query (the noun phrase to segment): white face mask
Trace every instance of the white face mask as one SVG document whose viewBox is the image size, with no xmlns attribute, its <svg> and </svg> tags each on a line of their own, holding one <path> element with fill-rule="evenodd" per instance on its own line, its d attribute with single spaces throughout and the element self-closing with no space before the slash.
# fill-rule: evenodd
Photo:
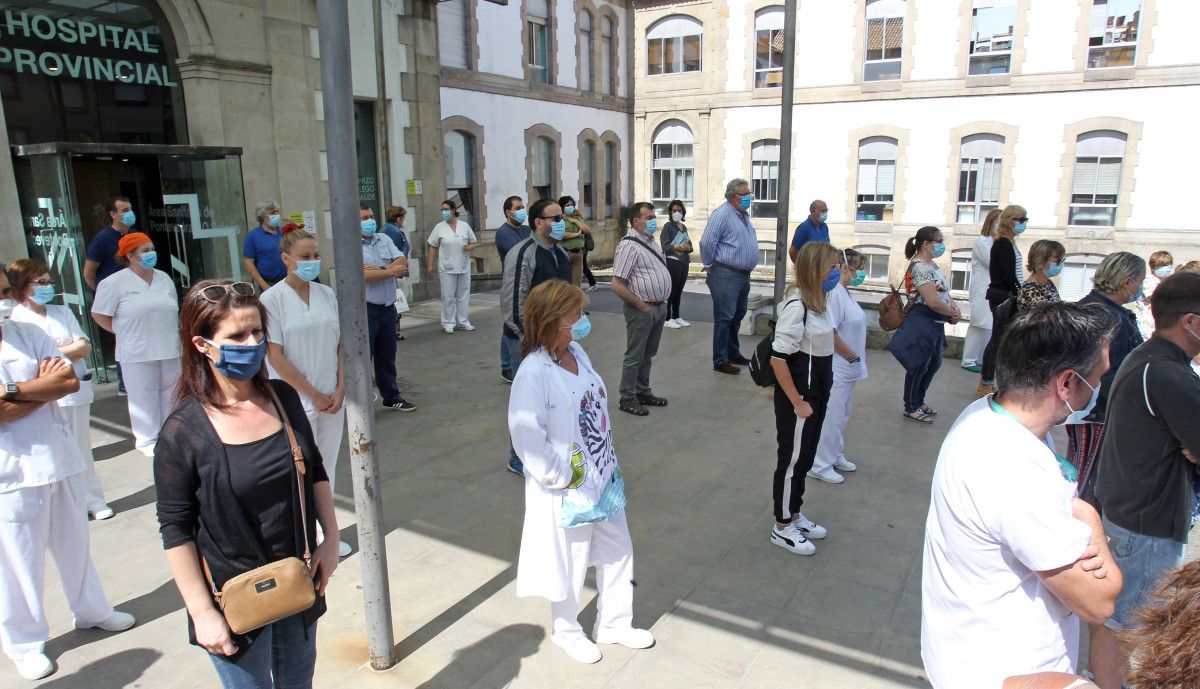
<svg viewBox="0 0 1200 689">
<path fill-rule="evenodd" d="M 1065 401 L 1068 409 L 1071 413 L 1060 425 L 1071 423 L 1075 424 L 1084 423 L 1084 419 L 1092 410 L 1096 405 L 1099 393 L 1101 389 L 1101 384 L 1093 387 L 1084 377 L 1076 372 L 1072 373 L 1093 391 L 1089 403 L 1083 408 L 1077 411 L 1072 409 L 1069 401 Z"/>
</svg>

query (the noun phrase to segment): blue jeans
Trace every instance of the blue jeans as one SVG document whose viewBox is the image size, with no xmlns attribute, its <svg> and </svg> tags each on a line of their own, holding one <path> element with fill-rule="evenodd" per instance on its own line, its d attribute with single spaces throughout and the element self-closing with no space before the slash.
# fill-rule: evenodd
<svg viewBox="0 0 1200 689">
<path fill-rule="evenodd" d="M 303 614 L 297 614 L 279 621 L 263 629 L 247 650 L 235 660 L 226 657 L 209 654 L 223 689 L 311 689 L 316 659 L 315 622 L 306 629 Z"/>
<path fill-rule="evenodd" d="M 396 353 L 397 349 L 395 309 L 394 305 L 379 305 L 367 303 L 367 311 L 369 335 L 369 346 L 373 362 L 377 388 L 384 404 L 402 399 L 397 386 Z"/>
<path fill-rule="evenodd" d="M 921 408 L 925 403 L 925 395 L 934 377 L 942 365 L 942 347 L 937 347 L 934 354 L 924 366 L 905 375 L 904 386 L 904 413 L 909 413 Z"/>
<path fill-rule="evenodd" d="M 744 275 L 728 268 L 714 264 L 710 267 L 706 280 L 713 302 L 714 325 L 713 334 L 713 365 L 742 356 L 738 336 L 738 330 L 746 312 L 750 286 L 749 275 Z"/>
<path fill-rule="evenodd" d="M 517 338 L 511 338 L 506 335 L 502 324 L 500 343 L 499 345 L 500 357 L 500 365 L 502 370 L 509 370 L 515 373 L 522 359 L 520 353 L 521 341 Z"/>
<path fill-rule="evenodd" d="M 1182 565 L 1185 545 L 1172 540 L 1142 535 L 1114 524 L 1105 517 L 1103 524 L 1113 556 L 1123 575 L 1123 587 L 1118 597 L 1114 614 L 1106 623 L 1107 627 L 1115 631 L 1121 631 L 1136 625 L 1134 614 L 1137 609 L 1152 600 L 1152 595 L 1168 572 Z"/>
</svg>

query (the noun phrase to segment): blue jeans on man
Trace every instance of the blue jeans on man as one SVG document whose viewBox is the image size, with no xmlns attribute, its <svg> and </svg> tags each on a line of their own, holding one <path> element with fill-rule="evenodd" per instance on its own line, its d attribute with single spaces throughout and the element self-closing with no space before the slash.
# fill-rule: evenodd
<svg viewBox="0 0 1200 689">
<path fill-rule="evenodd" d="M 521 339 L 513 338 L 502 332 L 501 339 L 501 356 L 508 355 L 512 373 L 515 375 L 523 360 L 521 349 Z M 510 436 L 510 454 L 508 462 L 508 471 L 523 476 L 523 464 L 512 445 Z"/>
<path fill-rule="evenodd" d="M 518 368 L 522 359 L 520 355 L 520 339 L 510 337 L 506 334 L 502 325 L 499 349 L 500 363 L 502 371 L 510 371 L 514 376 Z"/>
<path fill-rule="evenodd" d="M 1117 525 L 1105 518 L 1103 525 L 1113 556 L 1123 576 L 1123 586 L 1117 600 L 1114 614 L 1105 625 L 1117 633 L 1137 625 L 1134 613 L 1143 605 L 1153 600 L 1153 595 L 1166 573 L 1183 565 L 1185 545 L 1167 538 L 1152 537 L 1131 531 Z"/>
<path fill-rule="evenodd" d="M 750 285 L 749 273 L 744 274 L 725 266 L 714 263 L 709 269 L 706 280 L 713 302 L 714 325 L 713 332 L 713 364 L 743 358 L 740 348 L 738 333 L 742 320 L 746 314 Z"/>
<path fill-rule="evenodd" d="M 367 313 L 369 336 L 369 346 L 373 362 L 377 388 L 384 404 L 397 401 L 402 399 L 397 383 L 396 354 L 397 350 L 395 310 L 394 305 L 378 305 L 367 302 Z"/>
</svg>

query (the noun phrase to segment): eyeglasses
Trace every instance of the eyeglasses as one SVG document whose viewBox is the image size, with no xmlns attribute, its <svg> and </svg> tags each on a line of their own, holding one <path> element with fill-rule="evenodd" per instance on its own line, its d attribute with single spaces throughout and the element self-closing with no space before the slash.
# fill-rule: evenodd
<svg viewBox="0 0 1200 689">
<path fill-rule="evenodd" d="M 33 280 L 32 283 L 37 285 L 46 286 L 52 285 L 54 284 L 52 280 L 48 278 Z"/>
<path fill-rule="evenodd" d="M 1029 219 L 1028 217 L 1020 217 L 1022 218 L 1017 218 L 1016 217 L 1015 222 L 1022 223 L 1027 223 Z"/>
<path fill-rule="evenodd" d="M 561 215 L 555 215 L 553 216 L 540 216 L 540 219 L 547 219 L 552 220 L 556 222 L 563 221 L 565 216 Z"/>
<path fill-rule="evenodd" d="M 256 294 L 253 286 L 246 282 L 234 282 L 214 285 L 207 287 L 200 291 L 200 296 L 207 301 L 211 303 L 219 303 L 225 299 L 228 295 L 232 295 L 240 297 L 252 297 Z"/>
</svg>

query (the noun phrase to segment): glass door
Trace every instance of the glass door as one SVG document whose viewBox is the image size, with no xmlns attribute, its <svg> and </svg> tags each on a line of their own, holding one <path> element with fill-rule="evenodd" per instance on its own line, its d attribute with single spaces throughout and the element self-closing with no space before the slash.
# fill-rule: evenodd
<svg viewBox="0 0 1200 689">
<path fill-rule="evenodd" d="M 172 154 L 159 156 L 158 163 L 162 189 L 161 206 L 150 209 L 155 227 L 168 237 L 171 260 L 170 271 L 182 294 L 194 283 L 206 279 L 242 279 L 241 242 L 247 230 L 247 219 L 239 155 Z"/>
</svg>

